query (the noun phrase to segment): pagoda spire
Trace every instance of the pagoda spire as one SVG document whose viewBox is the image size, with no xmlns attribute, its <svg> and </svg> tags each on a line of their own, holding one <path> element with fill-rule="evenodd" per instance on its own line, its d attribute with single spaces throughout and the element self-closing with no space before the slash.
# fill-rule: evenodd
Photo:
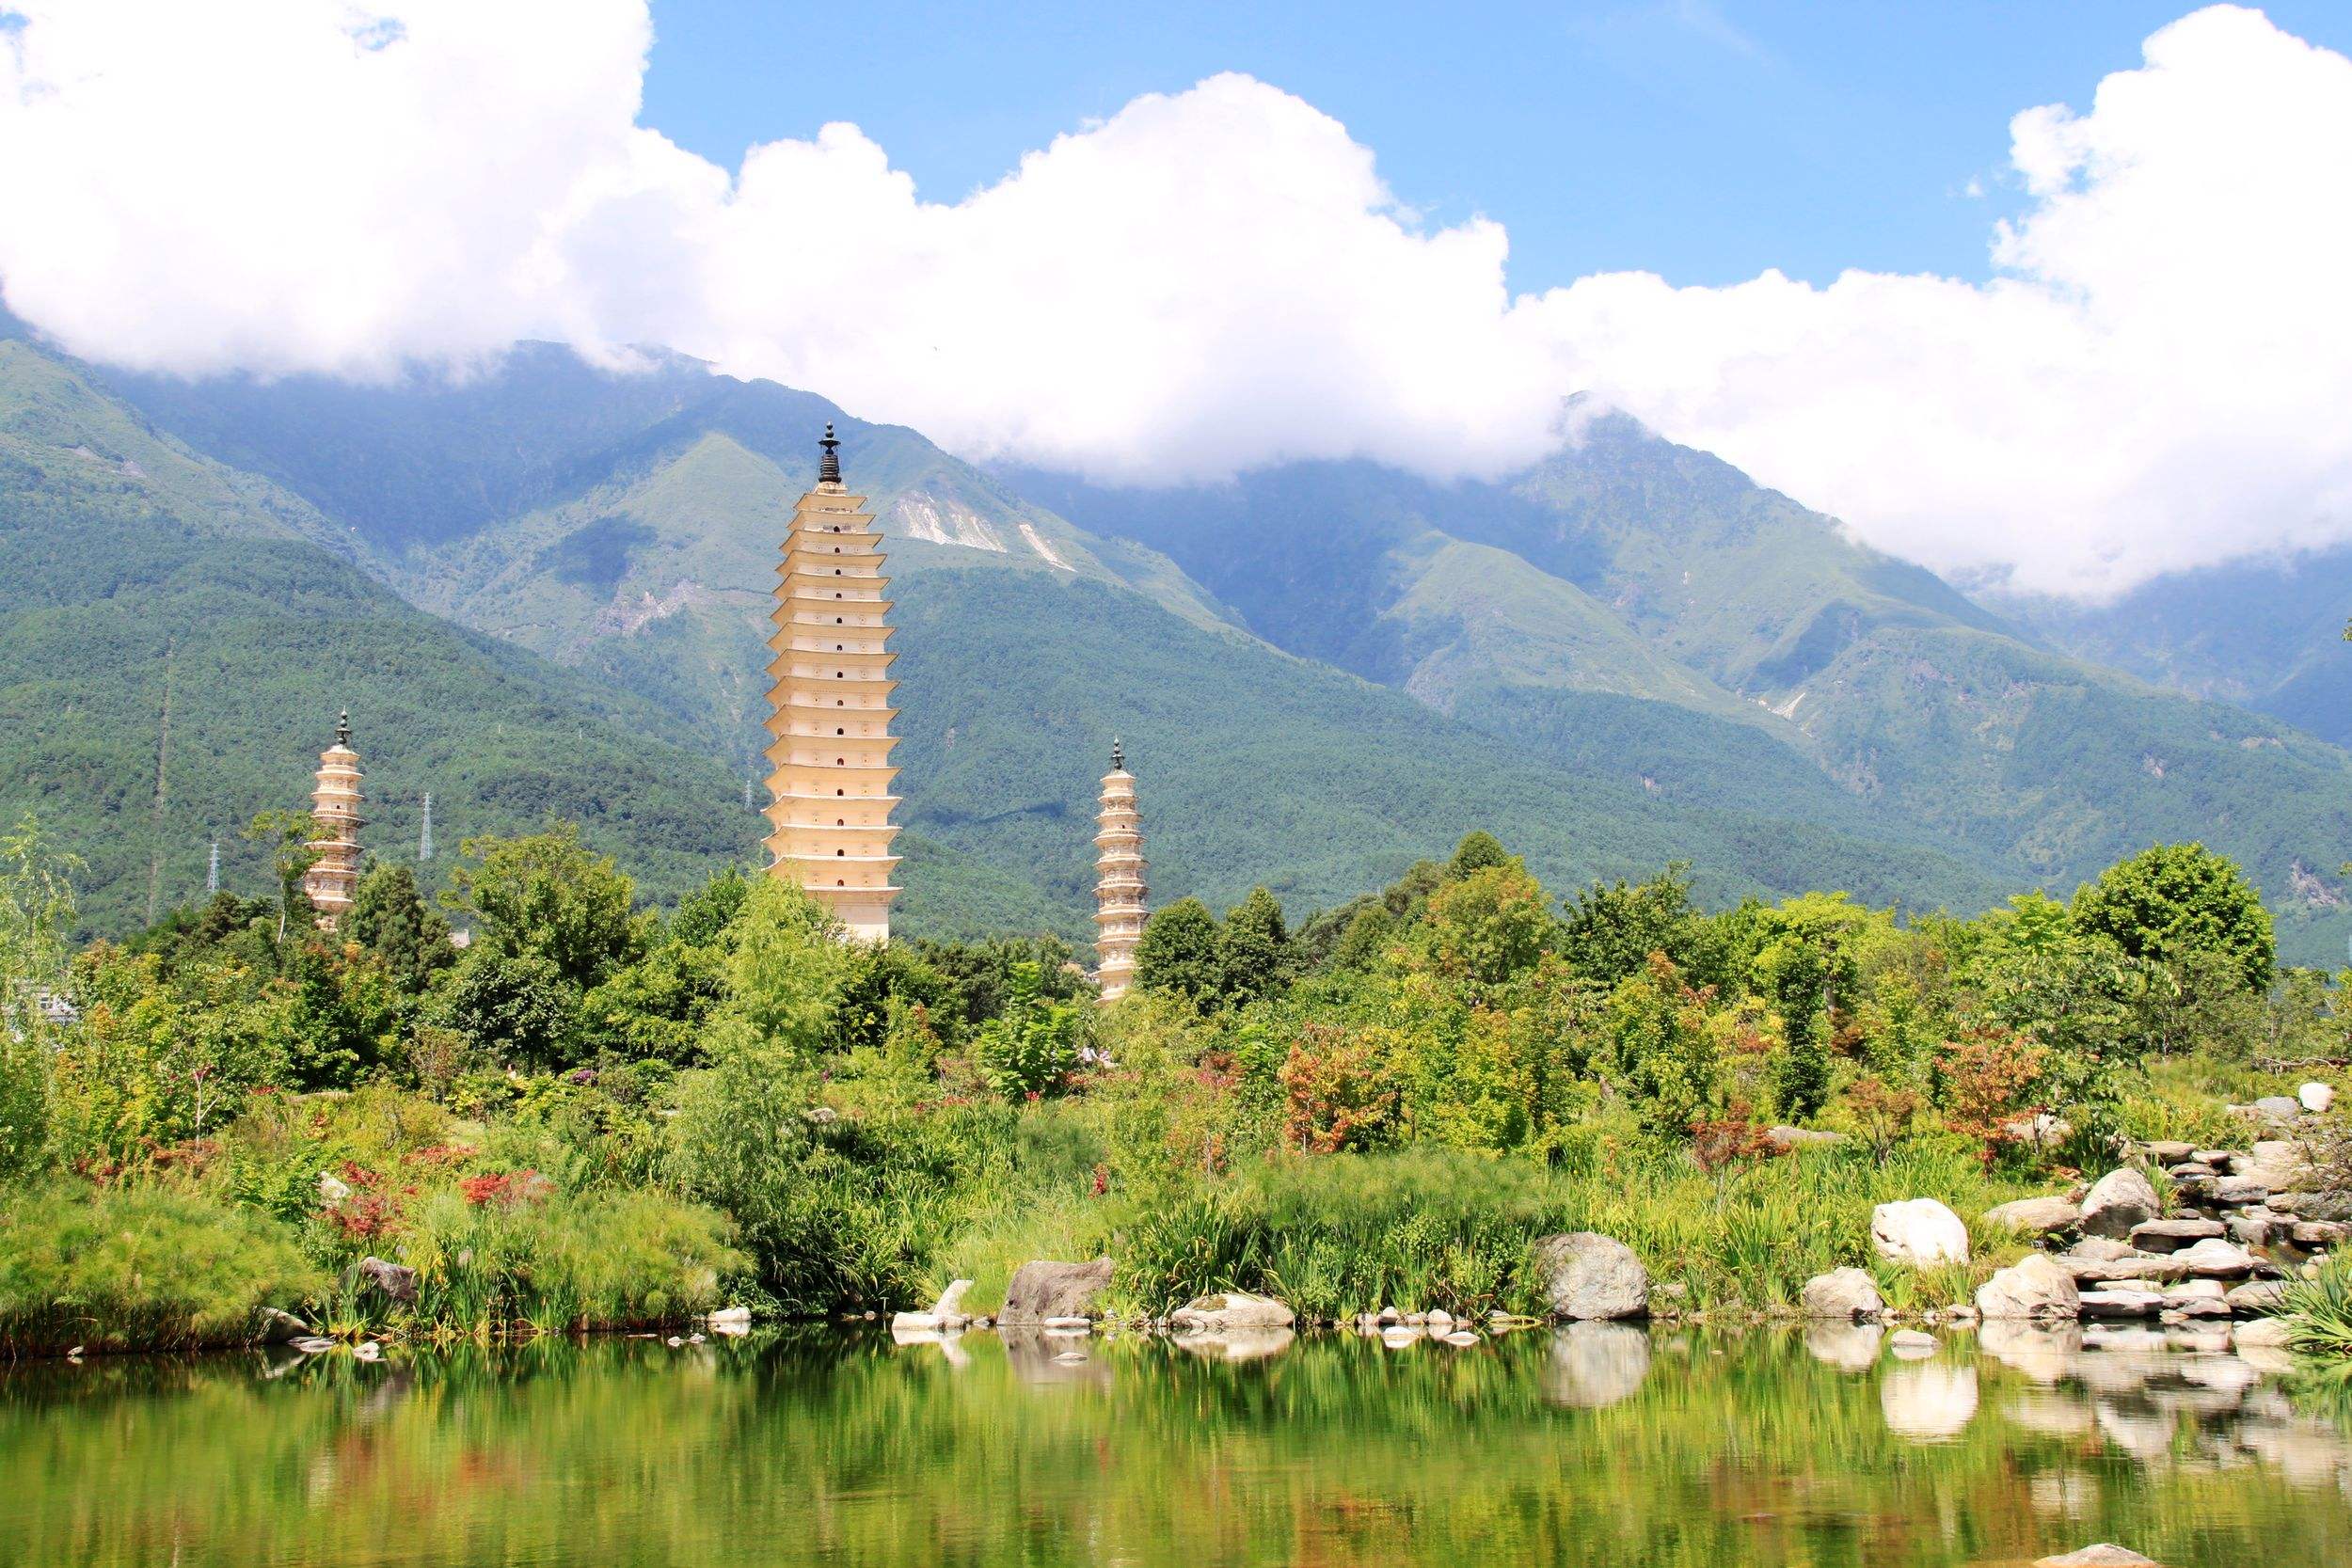
<svg viewBox="0 0 2352 1568">
<path fill-rule="evenodd" d="M 362 855 L 357 833 L 364 824 L 361 814 L 361 771 L 352 746 L 348 709 L 340 715 L 333 744 L 322 753 L 313 794 L 313 814 L 320 835 L 308 844 L 315 858 L 303 879 L 304 893 L 317 912 L 319 928 L 330 933 L 336 930 L 341 917 L 352 908 Z"/>
<path fill-rule="evenodd" d="M 887 585 L 880 537 L 863 497 L 849 494 L 840 478 L 836 439 L 829 423 L 821 439 L 818 483 L 797 501 L 783 548 L 772 615 L 768 762 L 770 875 L 796 881 L 834 916 L 850 939 L 886 942 L 895 885 L 895 809 L 891 692 Z"/>
<path fill-rule="evenodd" d="M 1133 981 L 1136 950 L 1145 926 L 1147 888 L 1135 776 L 1127 770 L 1121 741 L 1113 739 L 1112 769 L 1102 781 L 1098 824 L 1097 941 L 1098 973 L 1102 1000 L 1113 1001 L 1126 993 Z"/>
</svg>

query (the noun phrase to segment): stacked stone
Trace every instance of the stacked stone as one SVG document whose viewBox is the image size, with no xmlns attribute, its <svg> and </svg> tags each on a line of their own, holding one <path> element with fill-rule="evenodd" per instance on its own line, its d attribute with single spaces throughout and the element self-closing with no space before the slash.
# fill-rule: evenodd
<svg viewBox="0 0 2352 1568">
<path fill-rule="evenodd" d="M 353 748 L 347 709 L 340 715 L 334 744 L 322 753 L 313 796 L 313 814 L 321 835 L 307 844 L 314 858 L 303 879 L 304 894 L 316 911 L 321 930 L 335 931 L 342 917 L 352 908 L 363 857 L 357 834 L 365 822 L 361 816 L 361 772 Z"/>
<path fill-rule="evenodd" d="M 818 483 L 798 500 L 784 546 L 772 616 L 769 764 L 771 875 L 795 880 L 830 912 L 851 940 L 886 942 L 895 885 L 894 749 L 889 610 L 881 539 L 862 497 L 848 493 L 840 478 L 836 439 L 829 423 L 822 440 Z"/>
<path fill-rule="evenodd" d="M 1099 805 L 1097 912 L 1098 975 L 1103 1000 L 1115 1001 L 1132 986 L 1136 953 L 1146 921 L 1147 886 L 1135 777 L 1125 767 L 1122 745 L 1114 739 L 1111 772 L 1103 779 Z"/>
</svg>

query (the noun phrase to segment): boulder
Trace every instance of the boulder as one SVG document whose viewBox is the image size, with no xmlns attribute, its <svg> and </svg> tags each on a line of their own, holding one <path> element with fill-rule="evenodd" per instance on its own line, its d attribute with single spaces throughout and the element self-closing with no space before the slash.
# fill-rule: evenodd
<svg viewBox="0 0 2352 1568">
<path fill-rule="evenodd" d="M 340 1205 L 351 1197 L 353 1190 L 350 1186 L 330 1173 L 321 1172 L 317 1181 L 322 1203 L 330 1208 Z"/>
<path fill-rule="evenodd" d="M 1598 1233 L 1578 1232 L 1543 1238 L 1534 1246 L 1535 1268 L 1547 1279 L 1547 1296 L 1553 1317 L 1580 1321 L 1616 1320 L 1646 1316 L 1650 1278 L 1637 1256 L 1620 1242 Z"/>
<path fill-rule="evenodd" d="M 2297 1100 L 2282 1096 L 2268 1096 L 2255 1100 L 2251 1108 L 2260 1115 L 2273 1119 L 2291 1123 L 2299 1116 L 2303 1108 Z"/>
<path fill-rule="evenodd" d="M 2313 1081 L 2301 1084 L 2297 1091 L 2297 1100 L 2304 1110 L 2313 1114 L 2324 1114 L 2332 1106 L 2336 1094 L 2334 1088 L 2326 1083 Z"/>
<path fill-rule="evenodd" d="M 417 1297 L 417 1276 L 415 1269 L 369 1255 L 345 1269 L 341 1280 L 345 1294 L 377 1294 L 396 1305 L 413 1305 Z"/>
<path fill-rule="evenodd" d="M 1295 1319 L 1292 1309 L 1279 1300 L 1238 1291 L 1200 1296 L 1170 1315 L 1171 1326 L 1182 1332 L 1229 1333 L 1289 1328 Z"/>
<path fill-rule="evenodd" d="M 1802 1289 L 1800 1303 L 1804 1315 L 1809 1319 L 1852 1321 L 1876 1317 L 1885 1306 L 1871 1275 L 1860 1268 L 1847 1267 L 1812 1278 Z"/>
<path fill-rule="evenodd" d="M 1107 1257 L 1086 1262 L 1033 1260 L 1021 1266 L 1009 1286 L 1001 1318 L 1008 1323 L 1033 1323 L 1051 1318 L 1090 1316 L 1097 1299 L 1110 1283 L 1114 1266 Z"/>
<path fill-rule="evenodd" d="M 2147 1156 L 2161 1164 L 2172 1164 L 2191 1158 L 2195 1151 L 2195 1146 L 2189 1143 L 2173 1141 L 2155 1141 L 2143 1146 Z"/>
<path fill-rule="evenodd" d="M 1847 1142 L 1847 1135 L 1838 1132 L 1775 1124 L 1766 1131 L 1765 1137 L 1781 1152 L 1789 1152 L 1802 1148 L 1831 1147 Z"/>
<path fill-rule="evenodd" d="M 2185 1276 L 2191 1271 L 2182 1253 L 2165 1256 L 2132 1256 L 2112 1259 L 2090 1259 L 2069 1255 L 2058 1259 L 2079 1284 L 2089 1282 L 2124 1282 L 2174 1280 Z"/>
<path fill-rule="evenodd" d="M 2127 1242 L 2106 1237 L 2088 1237 L 2077 1242 L 2065 1255 L 2070 1258 L 2098 1261 L 2109 1261 L 2131 1258 L 2136 1255 L 2136 1249 Z"/>
<path fill-rule="evenodd" d="M 2243 1313 L 2259 1313 L 2278 1310 L 2283 1306 L 2285 1287 L 2280 1281 L 2252 1281 L 2228 1290 L 2225 1298 L 2233 1310 Z"/>
<path fill-rule="evenodd" d="M 2129 1238 L 2136 1247 L 2150 1253 L 2171 1253 L 2198 1241 L 2224 1236 L 2225 1228 L 2221 1222 L 2201 1218 L 2150 1220 L 2133 1227 Z"/>
<path fill-rule="evenodd" d="M 2015 1265 L 1995 1273 L 1975 1294 L 1977 1309 L 1987 1319 L 2072 1318 L 2077 1315 L 2080 1292 L 2073 1275 L 2063 1264 L 2044 1254 L 2031 1254 Z"/>
<path fill-rule="evenodd" d="M 2192 1275 L 2207 1277 L 2242 1277 L 2251 1273 L 2258 1260 L 2244 1248 L 2226 1241 L 2208 1239 L 2198 1243 L 2175 1256 Z"/>
<path fill-rule="evenodd" d="M 2117 1545 L 2102 1543 L 2062 1555 L 2041 1558 L 2033 1564 L 2033 1568 L 2161 1568 L 2153 1560 Z"/>
<path fill-rule="evenodd" d="M 2086 1318 L 2140 1317 L 2153 1316 L 2162 1309 L 2162 1297 L 2152 1292 L 2137 1291 L 2091 1290 L 2079 1292 L 2077 1307 L 2079 1314 Z"/>
<path fill-rule="evenodd" d="M 2135 1226 L 2162 1217 L 2163 1200 L 2145 1173 L 2128 1165 L 2107 1173 L 2091 1187 L 2084 1201 L 2082 1226 L 2087 1234 L 2121 1239 L 2128 1236 Z"/>
<path fill-rule="evenodd" d="M 714 1310 L 707 1315 L 707 1322 L 716 1326 L 747 1325 L 752 1322 L 752 1310 L 749 1307 L 736 1306 Z"/>
<path fill-rule="evenodd" d="M 259 1342 L 265 1344 L 278 1344 L 317 1338 L 316 1331 L 300 1318 L 277 1307 L 262 1307 L 259 1313 Z"/>
<path fill-rule="evenodd" d="M 2286 1320 L 2279 1317 L 2265 1317 L 2239 1325 L 2233 1331 L 2233 1343 L 2239 1348 L 2283 1348 L 2288 1346 L 2291 1338 L 2291 1329 Z"/>
<path fill-rule="evenodd" d="M 2059 1196 L 2017 1200 L 2000 1205 L 1985 1212 L 1982 1218 L 1985 1223 L 2002 1226 L 2026 1235 L 2037 1236 L 2074 1229 L 2081 1223 L 2082 1207 L 2073 1199 Z"/>
<path fill-rule="evenodd" d="M 2259 1205 L 2238 1210 L 2231 1213 L 2223 1223 L 2229 1239 L 2249 1248 L 2265 1246 L 2289 1224 L 2267 1207 Z"/>
<path fill-rule="evenodd" d="M 892 1330 L 922 1331 L 962 1327 L 968 1322 L 960 1306 L 974 1281 L 959 1278 L 948 1285 L 930 1310 L 923 1312 L 901 1312 L 895 1314 L 891 1322 Z"/>
<path fill-rule="evenodd" d="M 2216 1179 L 2206 1195 L 2207 1201 L 2216 1206 L 2235 1207 L 2262 1205 L 2267 1202 L 2271 1190 L 2266 1182 L 2253 1177 L 2233 1176 Z"/>
<path fill-rule="evenodd" d="M 1966 1227 L 1956 1213 L 1936 1199 L 1923 1198 L 1877 1205 L 1872 1215 L 1872 1245 L 1882 1259 L 1916 1267 L 1931 1267 L 1947 1263 L 1966 1263 L 1971 1256 Z"/>
<path fill-rule="evenodd" d="M 2303 1186 L 2312 1173 L 2310 1150 L 2304 1143 L 2291 1139 L 2269 1139 L 2255 1142 L 2247 1160 L 2236 1167 L 2237 1174 L 2262 1182 L 2273 1190 L 2281 1192 Z"/>
<path fill-rule="evenodd" d="M 2334 1221 L 2308 1220 L 2296 1222 L 2289 1232 L 2296 1245 L 2308 1248 L 2330 1247 L 2343 1243 L 2352 1233 L 2352 1226 Z"/>
</svg>

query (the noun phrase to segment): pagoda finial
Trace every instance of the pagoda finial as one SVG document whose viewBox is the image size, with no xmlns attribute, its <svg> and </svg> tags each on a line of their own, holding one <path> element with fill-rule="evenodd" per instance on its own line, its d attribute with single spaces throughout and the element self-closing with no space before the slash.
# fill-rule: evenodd
<svg viewBox="0 0 2352 1568">
<path fill-rule="evenodd" d="M 341 712 L 337 728 L 335 733 L 337 744 L 348 747 L 351 737 L 351 732 L 348 710 L 347 707 Z"/>
<path fill-rule="evenodd" d="M 838 441 L 834 435 L 832 422 L 828 421 L 819 443 L 821 451 L 818 478 L 818 483 L 841 483 L 841 475 L 837 453 Z"/>
<path fill-rule="evenodd" d="M 1124 769 L 1123 747 L 1120 738 L 1115 736 L 1112 752 L 1113 771 L 1120 771 Z"/>
</svg>

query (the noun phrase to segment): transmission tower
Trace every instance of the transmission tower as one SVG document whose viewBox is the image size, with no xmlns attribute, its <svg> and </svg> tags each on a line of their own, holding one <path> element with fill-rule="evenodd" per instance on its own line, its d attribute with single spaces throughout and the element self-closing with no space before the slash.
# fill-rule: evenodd
<svg viewBox="0 0 2352 1568">
<path fill-rule="evenodd" d="M 211 841 L 207 878 L 207 897 L 218 895 L 219 889 L 219 842 L 216 836 Z"/>
<path fill-rule="evenodd" d="M 418 852 L 419 863 L 429 863 L 434 857 L 434 847 L 432 819 L 432 794 L 428 792 L 423 796 L 422 816 Z"/>
</svg>

